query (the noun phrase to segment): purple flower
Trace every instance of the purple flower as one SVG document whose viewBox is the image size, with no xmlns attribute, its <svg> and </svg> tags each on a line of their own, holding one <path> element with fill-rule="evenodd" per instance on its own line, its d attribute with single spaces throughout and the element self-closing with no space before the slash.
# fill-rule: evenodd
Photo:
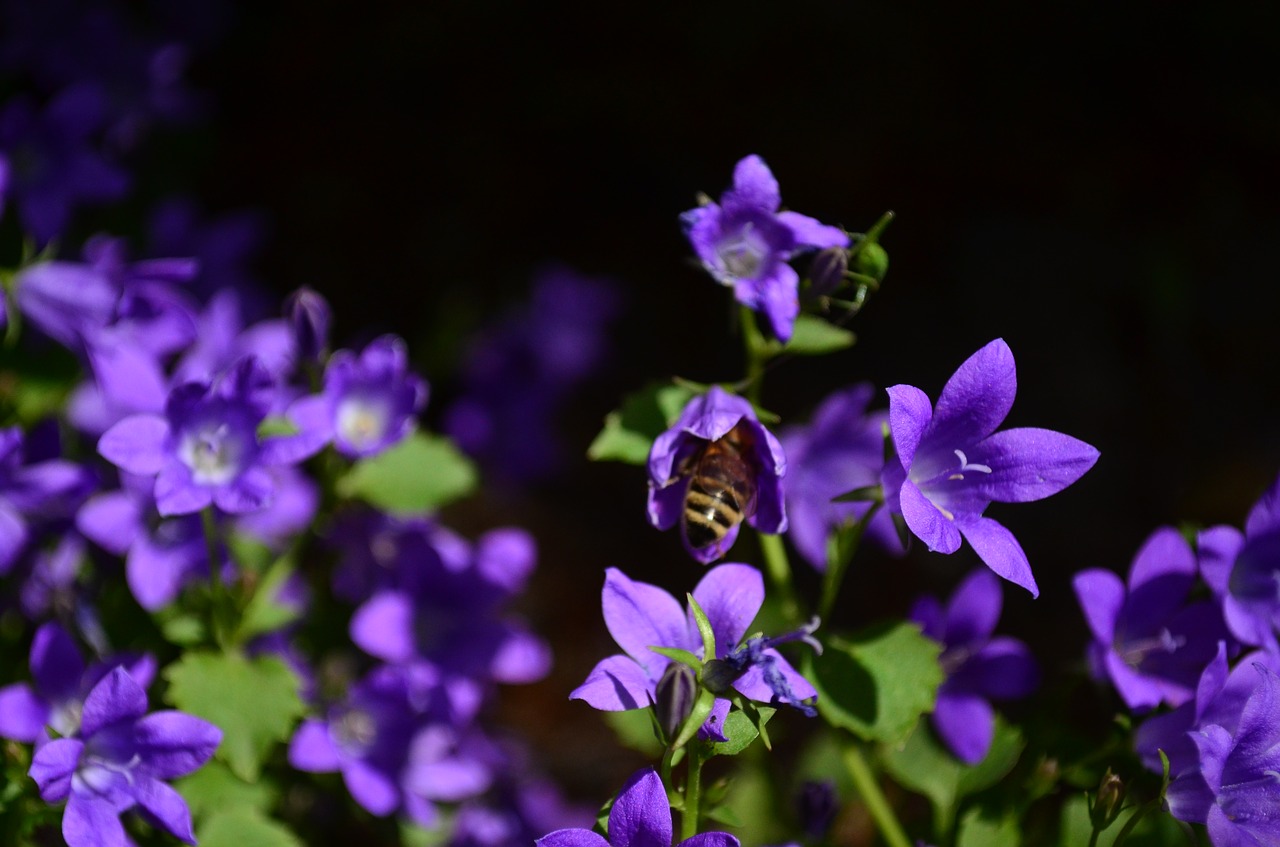
<svg viewBox="0 0 1280 847">
<path fill-rule="evenodd" d="M 227 513 L 238 514 L 259 510 L 269 504 L 276 488 L 266 466 L 283 463 L 285 457 L 272 441 L 259 442 L 256 429 L 267 413 L 273 391 L 271 380 L 256 359 L 244 359 L 214 384 L 194 382 L 180 385 L 170 393 L 164 415 L 142 414 L 127 417 L 108 430 L 99 441 L 99 453 L 126 472 L 155 477 L 154 494 L 160 515 L 169 516 L 193 513 L 214 504 Z"/>
<path fill-rule="evenodd" d="M 1192 697 L 1202 670 L 1213 657 L 1218 641 L 1229 637 L 1219 609 L 1212 600 L 1186 602 L 1197 581 L 1196 558 L 1189 544 L 1176 529 L 1159 528 L 1145 541 L 1133 560 L 1127 586 L 1111 570 L 1091 569 L 1078 573 L 1072 582 L 1095 641 L 1090 647 L 1090 658 L 1096 675 L 1109 677 L 1127 706 L 1134 709 L 1148 709 L 1164 702 L 1176 707 Z"/>
<path fill-rule="evenodd" d="M 787 529 L 787 522 L 781 478 L 786 473 L 786 459 L 780 443 L 757 419 L 749 401 L 712 386 L 706 394 L 691 399 L 673 426 L 655 439 L 649 457 L 648 517 L 651 524 L 662 531 L 681 523 L 686 550 L 704 565 L 724 555 L 735 542 L 740 525 L 736 520 L 726 527 L 725 509 L 718 510 L 713 521 L 724 533 L 717 539 L 713 536 L 703 543 L 704 527 L 695 527 L 695 538 L 690 540 L 689 525 L 684 519 L 686 496 L 699 460 L 707 455 L 708 446 L 715 442 L 720 455 L 708 475 L 725 484 L 721 501 L 730 498 L 748 523 L 763 533 L 779 534 Z M 699 482 L 703 498 L 716 495 Z"/>
<path fill-rule="evenodd" d="M 943 645 L 944 649 L 939 660 L 947 676 L 940 688 L 931 722 L 943 742 L 962 762 L 972 765 L 982 760 L 989 750 L 994 730 L 994 714 L 988 700 L 1025 698 L 1038 683 L 1039 673 L 1034 659 L 1026 646 L 1014 638 L 992 636 L 1002 608 L 1001 583 L 987 570 L 975 570 L 959 585 L 945 609 L 933 597 L 923 597 L 916 602 L 908 617 L 920 625 L 925 635 Z"/>
<path fill-rule="evenodd" d="M 581 685 L 570 694 L 571 699 L 582 699 L 597 710 L 622 711 L 646 707 L 656 699 L 656 688 L 671 660 L 653 651 L 649 647 L 681 648 L 703 658 L 728 660 L 733 656 L 764 601 L 764 584 L 759 571 L 745 564 L 725 564 L 709 569 L 691 593 L 705 613 L 715 634 L 716 657 L 703 657 L 703 643 L 693 616 L 671 595 L 656 585 L 631 580 L 618 569 L 608 568 L 601 598 L 606 626 L 624 654 L 610 656 L 599 662 Z M 816 696 L 816 690 L 774 648 L 764 647 L 732 686 L 749 699 L 767 703 L 779 701 L 801 706 L 800 702 Z M 710 729 L 715 735 L 729 708 L 728 700 L 718 698 Z"/>
<path fill-rule="evenodd" d="M 777 182 L 761 157 L 753 155 L 740 160 L 735 167 L 733 187 L 722 194 L 720 204 L 710 202 L 681 214 L 681 223 L 688 238 L 707 271 L 721 284 L 733 287 L 737 301 L 766 316 L 775 335 L 784 342 L 789 339 L 799 310 L 798 273 L 786 262 L 800 250 L 848 246 L 849 238 L 840 228 L 824 225 L 810 217 L 789 211 L 778 211 L 781 201 Z"/>
<path fill-rule="evenodd" d="M 652 768 L 647 768 L 633 775 L 618 794 L 610 811 L 607 840 L 589 829 L 561 829 L 536 840 L 537 847 L 671 847 L 673 834 L 671 813 L 666 791 L 661 780 Z M 739 847 L 738 838 L 723 832 L 705 832 L 681 842 L 677 847 Z"/>
<path fill-rule="evenodd" d="M 66 460 L 52 459 L 28 464 L 24 464 L 24 436 L 20 427 L 0 428 L 0 575 L 7 574 L 32 537 L 32 523 L 71 511 L 92 489 L 95 477 L 89 470 Z"/>
<path fill-rule="evenodd" d="M 137 806 L 169 833 L 190 844 L 195 844 L 189 810 L 181 795 L 163 781 L 194 772 L 210 758 L 221 740 L 222 731 L 208 722 L 177 711 L 163 711 L 148 715 L 146 692 L 124 669 L 114 668 L 93 689 L 85 700 L 78 737 L 53 739 L 36 752 L 29 772 L 47 802 L 67 801 L 61 829 L 69 847 L 116 847 L 126 842 L 119 814 Z"/>
<path fill-rule="evenodd" d="M 874 390 L 868 382 L 832 394 L 818 407 L 807 427 L 792 427 L 778 434 L 788 460 L 786 499 L 790 538 L 803 557 L 820 572 L 827 568 L 827 538 L 836 528 L 859 521 L 872 505 L 867 502 L 831 502 L 834 497 L 856 489 L 878 484 L 884 463 L 884 440 L 882 426 L 888 421 L 886 412 L 866 413 L 866 407 Z M 866 533 L 885 550 L 896 553 L 902 549 L 888 511 L 880 510 L 870 522 Z"/>
<path fill-rule="evenodd" d="M 350 351 L 342 350 L 332 355 L 326 369 L 323 394 L 296 401 L 288 413 L 302 432 L 294 437 L 312 449 L 331 440 L 338 452 L 350 457 L 361 457 L 374 455 L 397 443 L 413 430 L 416 414 L 427 401 L 427 384 L 409 371 L 404 341 L 388 334 L 371 342 L 358 357 Z"/>
<path fill-rule="evenodd" d="M 1252 508 L 1246 520 L 1243 533 L 1231 526 L 1213 526 L 1199 533 L 1197 541 L 1201 574 L 1214 596 L 1221 604 L 1227 624 L 1233 635 L 1246 644 L 1264 646 L 1273 652 L 1280 652 L 1275 632 L 1280 623 L 1280 481 L 1267 491 Z"/>
<path fill-rule="evenodd" d="M 1256 686 L 1245 703 L 1234 731 L 1215 724 L 1204 725 L 1191 734 L 1199 757 L 1198 767 L 1171 782 L 1166 797 L 1171 815 L 1181 820 L 1206 824 L 1214 847 L 1253 847 L 1280 842 L 1280 804 L 1276 803 L 1280 753 L 1280 681 L 1275 672 L 1260 664 L 1255 664 Z"/>
<path fill-rule="evenodd" d="M 1086 443 L 1052 430 L 1021 428 L 995 432 L 1011 408 L 1017 388 L 1013 355 L 1003 340 L 997 338 L 966 360 L 944 386 L 935 411 L 925 393 L 914 386 L 898 385 L 888 389 L 890 404 L 889 420 L 898 460 L 889 462 L 882 477 L 888 509 L 901 513 L 912 533 L 934 551 L 950 554 L 959 549 L 963 535 L 986 565 L 998 575 L 1039 595 L 1027 558 L 1013 534 L 1000 523 L 981 515 L 990 502 L 1028 502 L 1059 492 L 1082 476 L 1097 461 L 1098 451 Z"/>
<path fill-rule="evenodd" d="M 316 363 L 323 361 L 329 349 L 329 331 L 332 317 L 330 307 L 322 295 L 306 286 L 292 293 L 285 303 L 285 311 L 294 339 L 294 344 L 301 362 Z"/>
</svg>

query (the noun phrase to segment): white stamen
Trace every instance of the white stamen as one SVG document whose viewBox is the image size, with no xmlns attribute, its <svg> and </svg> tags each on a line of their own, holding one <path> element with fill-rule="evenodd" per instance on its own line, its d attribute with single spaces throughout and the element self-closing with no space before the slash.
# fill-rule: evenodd
<svg viewBox="0 0 1280 847">
<path fill-rule="evenodd" d="M 961 450 L 957 449 L 953 451 L 959 460 L 961 465 L 958 473 L 953 475 L 948 479 L 963 479 L 962 472 L 971 471 L 989 474 L 993 472 L 989 466 L 982 464 L 970 464 L 967 459 L 966 454 Z"/>
</svg>

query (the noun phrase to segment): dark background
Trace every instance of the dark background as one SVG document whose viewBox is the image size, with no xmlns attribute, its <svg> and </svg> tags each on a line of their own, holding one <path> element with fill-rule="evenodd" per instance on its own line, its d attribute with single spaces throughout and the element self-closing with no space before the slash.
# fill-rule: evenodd
<svg viewBox="0 0 1280 847">
<path fill-rule="evenodd" d="M 729 334 L 729 295 L 693 265 L 676 221 L 700 190 L 718 197 L 740 156 L 759 152 L 775 171 L 788 207 L 859 231 L 891 208 L 898 218 L 882 239 L 893 261 L 884 289 L 854 323 L 860 342 L 852 352 L 788 365 L 766 383 L 764 404 L 794 421 L 829 391 L 857 380 L 918 385 L 933 396 L 964 357 L 999 335 L 1016 353 L 1022 386 L 1009 423 L 1060 429 L 1098 446 L 1103 456 L 1088 477 L 1050 502 L 989 510 L 1019 536 L 1042 586 L 1038 601 L 1011 587 L 1002 629 L 1031 641 L 1051 672 L 1081 657 L 1086 638 L 1069 582 L 1080 567 L 1125 568 L 1142 539 L 1160 523 L 1235 521 L 1280 470 L 1277 275 L 1280 107 L 1275 84 L 1277 13 L 1260 5 L 1119 4 L 1051 9 L 1039 4 L 696 3 L 669 13 L 628 4 L 386 2 L 360 5 L 293 1 L 246 5 L 226 47 L 197 70 L 218 93 L 217 141 L 200 190 L 214 208 L 265 208 L 274 226 L 261 270 L 280 293 L 305 283 L 334 303 L 339 340 L 375 329 L 404 334 L 435 391 L 426 422 L 434 426 L 453 389 L 459 339 L 526 293 L 529 276 L 552 259 L 619 281 L 629 297 L 608 370 L 563 413 L 565 432 L 582 450 L 622 393 L 670 373 L 708 382 L 741 376 L 739 345 Z M 698 575 L 675 538 L 645 525 L 641 469 L 588 465 L 584 458 L 554 482 L 529 491 L 493 490 L 445 516 L 468 532 L 518 522 L 539 535 L 544 559 L 526 611 L 557 646 L 558 672 L 508 708 L 540 724 L 545 748 L 623 776 L 634 764 L 601 747 L 589 708 L 563 699 L 597 659 L 614 650 L 599 618 L 598 591 L 606 565 L 683 593 Z M 918 591 L 945 592 L 978 560 L 967 548 L 947 559 L 916 550 L 902 568 L 870 555 L 851 574 L 839 622 L 853 626 L 903 611 Z M 561 760 L 590 796 L 602 791 Z"/>
</svg>

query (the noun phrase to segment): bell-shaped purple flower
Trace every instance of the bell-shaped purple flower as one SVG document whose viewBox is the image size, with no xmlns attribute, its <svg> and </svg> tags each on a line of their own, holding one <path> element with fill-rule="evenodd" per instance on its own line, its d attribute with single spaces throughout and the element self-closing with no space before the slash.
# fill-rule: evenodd
<svg viewBox="0 0 1280 847">
<path fill-rule="evenodd" d="M 108 430 L 99 441 L 99 453 L 126 472 L 155 477 L 154 494 L 159 514 L 167 516 L 193 513 L 214 504 L 227 513 L 240 514 L 263 509 L 272 499 L 276 485 L 266 467 L 296 459 L 293 451 L 280 449 L 280 442 L 258 440 L 257 429 L 269 409 L 275 386 L 256 358 L 242 360 L 216 383 L 185 383 L 171 391 L 164 415 L 142 414 L 127 417 Z"/>
<path fill-rule="evenodd" d="M 887 422 L 887 412 L 867 412 L 866 408 L 875 389 L 868 383 L 861 383 L 832 394 L 819 405 L 807 427 L 790 427 L 778 434 L 788 461 L 786 497 L 790 539 L 802 556 L 817 570 L 824 571 L 827 565 L 827 538 L 836 528 L 860 520 L 872 505 L 868 502 L 832 502 L 833 498 L 853 490 L 878 484 L 884 463 L 883 425 Z M 879 510 L 867 527 L 867 535 L 885 550 L 896 553 L 902 550 L 888 510 Z"/>
<path fill-rule="evenodd" d="M 1245 522 L 1243 533 L 1234 527 L 1222 525 L 1208 528 L 1198 533 L 1197 542 L 1201 575 L 1221 605 L 1227 624 L 1233 635 L 1245 644 L 1264 646 L 1270 651 L 1280 653 L 1276 632 L 1280 625 L 1280 481 L 1267 491 L 1252 508 Z"/>
<path fill-rule="evenodd" d="M 1108 677 L 1130 709 L 1147 710 L 1164 702 L 1176 707 L 1193 697 L 1197 680 L 1217 649 L 1218 642 L 1229 637 L 1218 606 L 1211 600 L 1187 602 L 1197 582 L 1196 558 L 1189 544 L 1176 529 L 1168 527 L 1157 530 L 1145 541 L 1133 560 L 1127 585 L 1115 573 L 1100 568 L 1079 572 L 1072 581 L 1094 641 L 1090 646 L 1090 659 L 1096 675 Z"/>
<path fill-rule="evenodd" d="M 339 453 L 354 458 L 377 454 L 403 439 L 415 426 L 415 416 L 427 402 L 427 383 L 408 371 L 407 353 L 403 340 L 389 335 L 374 340 L 358 355 L 342 349 L 331 357 L 326 369 L 323 393 L 294 403 L 288 414 L 302 431 L 294 438 L 313 450 L 331 441 Z"/>
<path fill-rule="evenodd" d="M 1038 589 L 1025 554 L 1010 530 L 982 513 L 991 502 L 1028 502 L 1057 493 L 1080 478 L 1097 461 L 1098 451 L 1086 443 L 1054 431 L 1025 427 L 995 432 L 1010 410 L 1017 390 L 1013 354 L 1001 338 L 984 346 L 960 366 L 943 388 L 935 410 L 925 392 L 908 384 L 891 387 L 889 421 L 898 460 L 887 463 L 882 479 L 888 509 L 901 514 L 911 532 L 933 551 L 950 554 L 959 549 L 963 536 L 986 565 L 998 575 L 1038 595 Z"/>
<path fill-rule="evenodd" d="M 780 442 L 758 420 L 749 402 L 714 385 L 708 392 L 689 401 L 673 426 L 655 439 L 649 457 L 648 519 L 654 527 L 665 531 L 680 522 L 685 549 L 704 565 L 723 556 L 735 542 L 742 518 L 761 532 L 775 534 L 787 530 L 782 478 L 786 471 L 786 459 Z M 686 518 L 686 498 L 697 477 L 699 505 L 716 498 L 721 504 L 692 525 Z M 699 543 L 705 531 L 690 539 L 690 528 L 716 530 L 720 538 L 711 537 L 709 543 Z M 714 451 L 714 466 L 705 463 L 710 451 Z M 742 517 L 735 521 L 730 516 L 735 512 Z"/>
<path fill-rule="evenodd" d="M 67 801 L 61 829 L 69 847 L 116 847 L 127 842 L 119 814 L 139 806 L 150 818 L 175 837 L 194 845 L 190 813 L 184 799 L 164 781 L 196 771 L 212 756 L 221 739 L 222 731 L 208 722 L 177 711 L 163 711 L 148 715 L 146 692 L 124 669 L 114 668 L 94 687 L 84 702 L 79 736 L 52 740 L 36 752 L 29 772 L 47 802 Z"/>
<path fill-rule="evenodd" d="M 1029 694 L 1039 682 L 1039 671 L 1030 651 L 1021 641 L 1008 637 L 992 637 L 1002 609 L 1002 585 L 989 571 L 980 569 L 972 572 L 958 587 L 945 609 L 933 597 L 923 597 L 916 602 L 908 617 L 921 625 L 924 634 L 944 646 L 939 660 L 947 676 L 938 691 L 936 707 L 931 717 L 932 725 L 948 748 L 964 763 L 974 765 L 987 755 L 994 733 L 994 714 L 989 701 L 1021 698 Z"/>
<path fill-rule="evenodd" d="M 632 776 L 618 794 L 610 811 L 607 839 L 588 829 L 563 829 L 552 832 L 536 840 L 537 847 L 672 847 L 673 830 L 671 813 L 666 791 L 661 779 L 652 768 L 646 768 Z M 739 841 L 735 836 L 722 832 L 704 832 L 678 843 L 677 847 L 739 847 Z"/>
<path fill-rule="evenodd" d="M 91 492 L 96 480 L 92 471 L 66 460 L 53 458 L 30 463 L 26 462 L 25 437 L 19 426 L 0 429 L 0 576 L 8 573 L 33 536 L 33 524 L 71 511 Z"/>
<path fill-rule="evenodd" d="M 824 225 L 813 218 L 790 211 L 779 211 L 781 201 L 778 183 L 760 156 L 752 155 L 740 160 L 735 167 L 733 187 L 722 194 L 719 204 L 710 202 L 681 214 L 681 224 L 700 261 L 717 282 L 733 288 L 737 301 L 765 315 L 774 334 L 783 341 L 789 340 L 799 309 L 799 275 L 787 261 L 802 250 L 849 246 L 849 237 L 837 227 Z"/>
<path fill-rule="evenodd" d="M 646 707 L 656 700 L 657 687 L 671 660 L 649 649 L 653 647 L 681 648 L 705 659 L 727 660 L 735 654 L 764 600 L 763 578 L 756 569 L 744 564 L 723 564 L 708 570 L 691 593 L 705 613 L 715 635 L 716 657 L 703 657 L 703 643 L 691 611 L 687 612 L 674 597 L 658 586 L 632 580 L 615 568 L 608 569 L 601 599 L 606 627 L 625 654 L 610 656 L 598 663 L 582 684 L 570 694 L 571 699 L 581 699 L 601 711 L 622 711 Z M 785 700 L 796 706 L 817 695 L 815 688 L 774 649 L 761 644 L 758 659 L 768 656 L 768 661 L 752 661 L 731 685 L 748 699 L 767 703 Z M 709 730 L 716 735 L 729 707 L 728 700 L 718 699 Z"/>
</svg>

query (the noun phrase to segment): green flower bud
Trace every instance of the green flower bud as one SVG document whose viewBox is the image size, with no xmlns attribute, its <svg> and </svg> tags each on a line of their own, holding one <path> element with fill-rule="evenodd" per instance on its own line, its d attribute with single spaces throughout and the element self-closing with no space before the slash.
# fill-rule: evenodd
<svg viewBox="0 0 1280 847">
<path fill-rule="evenodd" d="M 887 272 L 889 261 L 887 253 L 878 243 L 872 242 L 861 246 L 855 257 L 855 268 L 857 272 L 873 278 L 879 281 L 883 279 Z"/>
</svg>

